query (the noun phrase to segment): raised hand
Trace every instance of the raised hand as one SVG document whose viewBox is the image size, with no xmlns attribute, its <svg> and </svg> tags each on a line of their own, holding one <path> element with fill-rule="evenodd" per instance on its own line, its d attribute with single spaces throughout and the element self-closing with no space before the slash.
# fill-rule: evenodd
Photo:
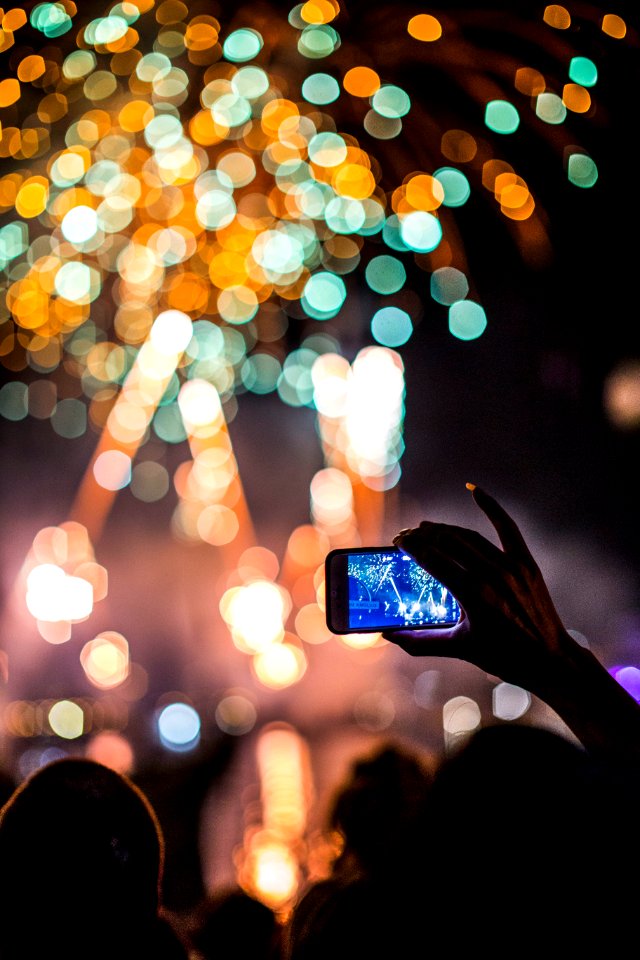
<svg viewBox="0 0 640 960">
<path fill-rule="evenodd" d="M 501 548 L 475 531 L 454 525 L 425 521 L 417 528 L 400 532 L 394 541 L 452 592 L 463 609 L 461 620 L 454 627 L 419 630 L 385 630 L 384 637 L 414 656 L 452 657 L 474 664 L 487 673 L 528 690 L 550 706 L 588 750 L 608 760 L 622 761 L 640 774 L 640 704 L 624 690 L 590 651 L 580 646 L 566 630 L 552 600 L 540 570 L 514 520 L 494 498 L 472 484 L 467 484 L 476 502 L 494 526 Z"/>
<path fill-rule="evenodd" d="M 515 522 L 496 500 L 474 485 L 468 484 L 477 505 L 481 508 L 496 530 L 502 549 L 475 531 L 448 524 L 424 521 L 415 529 L 401 532 L 393 542 L 411 555 L 454 594 L 463 609 L 461 621 L 454 627 L 443 629 L 388 631 L 383 636 L 414 656 L 445 656 L 467 661 L 504 680 L 530 689 L 539 671 L 545 669 L 549 658 L 573 649 L 575 642 L 566 631 L 552 601 L 544 579 Z"/>
</svg>

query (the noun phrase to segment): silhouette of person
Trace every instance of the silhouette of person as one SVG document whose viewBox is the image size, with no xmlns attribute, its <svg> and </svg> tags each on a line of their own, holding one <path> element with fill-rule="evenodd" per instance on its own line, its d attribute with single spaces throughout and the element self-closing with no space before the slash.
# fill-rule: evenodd
<svg viewBox="0 0 640 960">
<path fill-rule="evenodd" d="M 287 929 L 287 957 L 291 960 L 319 960 L 326 957 L 339 960 L 356 957 L 394 957 L 411 948 L 422 913 L 417 909 L 416 896 L 421 888 L 416 877 L 421 873 L 426 824 L 425 803 L 431 777 L 430 765 L 403 747 L 388 741 L 369 755 L 356 758 L 346 779 L 338 788 L 328 813 L 328 829 L 340 837 L 342 848 L 333 865 L 331 876 L 311 886 L 303 895 L 295 907 Z"/>
<path fill-rule="evenodd" d="M 93 760 L 65 757 L 39 769 L 18 786 L 0 812 L 0 902 L 3 911 L 0 926 L 0 956 L 5 960 L 54 956 L 70 958 L 155 957 L 165 960 L 187 960 L 184 947 L 162 911 L 160 897 L 163 866 L 163 839 L 157 818 L 146 796 L 128 778 Z"/>
<path fill-rule="evenodd" d="M 475 531 L 449 524 L 424 521 L 417 528 L 401 531 L 393 541 L 451 590 L 463 609 L 460 621 L 453 627 L 418 630 L 397 629 L 384 632 L 383 636 L 414 656 L 452 657 L 474 664 L 487 673 L 528 690 L 552 708 L 595 759 L 625 764 L 628 770 L 640 768 L 640 705 L 610 674 L 592 652 L 578 644 L 563 625 L 540 570 L 514 520 L 495 499 L 474 484 L 467 484 L 475 501 L 493 525 L 501 544 L 501 548 Z"/>
<path fill-rule="evenodd" d="M 235 956 L 249 960 L 280 960 L 282 948 L 282 928 L 273 910 L 238 887 L 220 890 L 205 896 L 193 914 L 189 939 L 193 949 L 200 960 L 218 960 L 218 958 Z"/>
<path fill-rule="evenodd" d="M 631 810 L 619 785 L 581 746 L 550 729 L 516 723 L 496 724 L 478 729 L 444 760 L 435 774 L 426 809 L 431 835 L 428 860 L 428 902 L 438 920 L 434 941 L 457 957 L 471 951 L 511 956 L 522 953 L 538 956 L 544 951 L 589 955 L 596 948 L 614 947 L 616 926 L 628 892 L 627 850 L 622 850 L 614 831 L 632 836 Z"/>
<path fill-rule="evenodd" d="M 194 910 L 206 892 L 200 851 L 202 810 L 207 795 L 214 785 L 223 779 L 234 753 L 237 738 L 209 733 L 204 736 L 197 749 L 182 755 L 152 757 L 131 777 L 151 803 L 160 825 L 164 841 L 165 870 L 163 875 L 162 902 L 176 920 Z"/>
<path fill-rule="evenodd" d="M 469 483 L 474 499 L 498 532 L 500 548 L 473 530 L 424 520 L 416 529 L 402 531 L 394 540 L 457 596 L 463 616 L 455 627 L 385 632 L 384 637 L 415 656 L 455 657 L 476 665 L 488 673 L 529 690 L 553 709 L 577 739 L 522 724 L 498 724 L 476 731 L 436 772 L 425 811 L 432 830 L 426 898 L 438 919 L 436 944 L 458 956 L 469 950 L 491 951 L 493 956 L 540 955 L 543 951 L 617 955 L 628 943 L 628 924 L 635 910 L 633 885 L 627 881 L 635 856 L 635 823 L 639 794 L 640 706 L 589 651 L 578 644 L 565 629 L 540 571 L 515 522 L 495 499 Z"/>
</svg>

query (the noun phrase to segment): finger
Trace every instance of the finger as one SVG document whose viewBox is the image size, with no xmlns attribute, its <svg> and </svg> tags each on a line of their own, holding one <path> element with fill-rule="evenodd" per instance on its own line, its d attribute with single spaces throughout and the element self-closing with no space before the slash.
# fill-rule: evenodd
<svg viewBox="0 0 640 960">
<path fill-rule="evenodd" d="M 502 567 L 476 560 L 467 570 L 457 562 L 458 557 L 452 557 L 449 547 L 445 544 L 444 550 L 423 541 L 414 553 L 410 547 L 414 536 L 408 535 L 405 539 L 407 551 L 434 577 L 446 586 L 458 602 L 465 618 L 473 618 L 477 624 L 487 619 L 487 611 L 495 615 L 498 610 L 509 610 L 509 616 L 525 630 L 535 630 L 535 619 L 540 613 L 531 610 L 531 596 L 528 591 L 523 592 L 511 574 L 503 568 L 508 562 L 499 550 L 502 561 Z M 552 608 L 551 600 L 544 607 Z M 463 659 L 467 659 L 466 655 L 458 654 Z"/>
<path fill-rule="evenodd" d="M 507 561 L 503 552 L 477 533 L 443 525 L 429 525 L 423 524 L 418 530 L 399 538 L 396 545 L 408 553 L 433 576 L 445 584 L 460 602 L 464 603 L 463 596 L 468 596 L 468 589 L 472 584 L 489 583 L 496 591 L 504 580 Z"/>
<path fill-rule="evenodd" d="M 398 544 L 400 549 L 412 556 L 427 572 L 447 586 L 450 590 L 454 591 L 453 582 L 458 586 L 465 572 L 463 567 L 452 558 L 448 552 L 418 533 L 404 536 Z"/>
<path fill-rule="evenodd" d="M 454 555 L 463 566 L 483 564 L 489 564 L 494 567 L 504 568 L 504 553 L 500 548 L 476 531 L 470 529 L 448 524 L 434 524 L 425 520 L 420 526 L 419 531 L 440 549 Z"/>
<path fill-rule="evenodd" d="M 485 514 L 492 524 L 505 551 L 511 554 L 515 553 L 520 560 L 533 561 L 533 558 L 516 522 L 496 500 L 476 485 L 471 492 L 476 503 Z"/>
</svg>

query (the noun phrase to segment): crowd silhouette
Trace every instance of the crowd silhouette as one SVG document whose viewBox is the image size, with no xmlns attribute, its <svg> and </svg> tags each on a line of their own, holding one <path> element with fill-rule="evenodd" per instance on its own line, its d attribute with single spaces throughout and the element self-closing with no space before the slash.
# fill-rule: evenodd
<svg viewBox="0 0 640 960">
<path fill-rule="evenodd" d="M 426 630 L 394 630 L 384 636 L 413 656 L 459 658 L 540 698 L 566 724 L 567 734 L 532 724 L 496 721 L 476 729 L 434 762 L 404 744 L 388 739 L 369 754 L 355 757 L 344 782 L 338 783 L 326 816 L 326 830 L 338 850 L 326 877 L 306 883 L 287 915 L 281 916 L 240 888 L 207 890 L 194 858 L 198 803 L 214 770 L 224 773 L 226 751 L 206 760 L 207 772 L 191 770 L 193 804 L 163 815 L 188 818 L 190 884 L 181 903 L 176 864 L 167 860 L 164 831 L 157 811 L 163 792 L 149 780 L 146 788 L 96 761 L 74 757 L 51 762 L 17 784 L 5 777 L 0 815 L 0 960 L 65 956 L 68 960 L 147 957 L 163 960 L 206 960 L 231 956 L 259 960 L 298 960 L 407 957 L 489 951 L 493 957 L 538 956 L 544 952 L 617 956 L 628 947 L 635 892 L 629 878 L 635 862 L 635 814 L 639 795 L 640 705 L 563 626 L 540 570 L 515 522 L 494 498 L 471 484 L 472 496 L 497 533 L 499 546 L 472 529 L 428 521 L 400 533 L 395 541 L 453 592 L 464 612 L 456 627 Z M 165 805 L 177 796 L 166 787 Z"/>
</svg>

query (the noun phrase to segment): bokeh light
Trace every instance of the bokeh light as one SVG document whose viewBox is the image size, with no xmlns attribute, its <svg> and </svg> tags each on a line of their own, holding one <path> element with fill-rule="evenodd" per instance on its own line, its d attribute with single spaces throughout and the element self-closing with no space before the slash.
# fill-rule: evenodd
<svg viewBox="0 0 640 960">
<path fill-rule="evenodd" d="M 230 692 L 218 702 L 215 712 L 216 725 L 225 733 L 234 736 L 239 736 L 247 733 L 253 729 L 257 719 L 257 710 L 251 699 L 245 694 Z"/>
<path fill-rule="evenodd" d="M 30 613 L 39 620 L 52 622 L 63 621 L 77 621 L 85 619 L 91 614 L 93 607 L 93 590 L 91 584 L 82 578 L 67 575 L 63 569 L 53 564 L 42 564 L 33 568 L 27 578 L 26 602 Z"/>
<path fill-rule="evenodd" d="M 462 695 L 451 698 L 443 704 L 443 727 L 445 739 L 445 748 L 449 750 L 453 749 L 481 725 L 482 714 L 479 705 L 474 699 Z"/>
<path fill-rule="evenodd" d="M 551 4 L 536 12 L 540 49 L 500 56 L 469 39 L 469 12 L 432 13 L 395 9 L 375 31 L 375 4 L 356 17 L 334 0 L 294 4 L 289 12 L 228 9 L 200 14 L 184 2 L 144 2 L 99 11 L 74 3 L 41 3 L 4 12 L 0 42 L 6 71 L 0 82 L 0 362 L 4 368 L 0 415 L 11 429 L 48 429 L 73 470 L 85 466 L 67 515 L 79 524 L 45 528 L 36 534 L 23 570 L 21 609 L 49 656 L 71 654 L 92 701 L 57 691 L 55 700 L 15 701 L 5 722 L 14 735 L 76 740 L 91 732 L 86 754 L 126 772 L 134 767 L 129 708 L 144 699 L 150 677 L 131 657 L 137 639 L 114 630 L 103 607 L 99 626 L 85 625 L 108 594 L 109 577 L 94 555 L 116 497 L 138 509 L 160 519 L 157 528 L 222 572 L 211 580 L 207 624 L 196 624 L 196 640 L 205 650 L 211 632 L 245 678 L 227 677 L 209 693 L 208 716 L 222 735 L 241 737 L 259 728 L 262 704 L 305 682 L 332 648 L 358 665 L 371 663 L 386 643 L 379 634 L 334 637 L 325 626 L 322 563 L 329 548 L 383 537 L 397 502 L 405 449 L 405 358 L 441 330 L 455 349 L 471 355 L 490 324 L 465 246 L 489 244 L 484 216 L 498 218 L 525 263 L 538 264 L 550 249 L 555 219 L 545 208 L 549 185 L 588 204 L 605 168 L 590 135 L 603 121 L 603 90 L 610 52 L 638 41 L 621 16 L 608 14 L 588 26 L 601 45 L 592 58 L 582 12 Z M 291 471 L 304 486 L 309 510 L 283 538 L 283 555 L 262 545 L 251 517 L 234 430 L 252 419 L 251 404 L 264 401 L 303 424 L 318 453 L 312 471 Z M 273 766 L 293 783 L 300 821 L 288 825 L 283 787 L 265 787 L 263 828 L 244 837 L 243 884 L 266 902 L 285 910 L 298 890 L 309 785 L 302 741 L 293 728 L 259 739 L 260 777 L 264 786 Z M 205 716 L 179 693 L 155 702 L 157 736 L 168 752 L 195 750 Z M 618 431 L 634 431 L 640 423 L 637 362 L 611 366 L 601 395 L 604 414 Z M 354 725 L 368 734 L 394 730 L 403 717 L 399 698 L 378 688 L 364 689 L 351 706 Z M 480 709 L 474 700 L 452 697 L 445 705 L 441 724 L 447 749 L 479 725 Z M 491 692 L 494 717 L 517 720 L 531 707 L 525 690 L 499 683 Z M 406 686 L 407 701 L 424 711 L 438 706 L 442 675 L 431 669 Z M 24 751 L 23 772 L 64 752 Z M 616 678 L 635 690 L 634 667 L 625 667 Z M 549 150 L 526 163 L 533 137 Z M 264 438 L 267 463 L 279 453 L 278 441 Z M 45 508 L 44 478 L 33 517 Z M 454 108 L 443 94 L 457 89 Z"/>
<path fill-rule="evenodd" d="M 53 733 L 64 739 L 73 740 L 81 736 L 85 731 L 84 712 L 80 704 L 69 700 L 59 700 L 51 706 L 47 719 Z"/>
<path fill-rule="evenodd" d="M 514 685 L 506 683 L 500 683 L 495 686 L 492 693 L 492 707 L 494 716 L 499 719 L 507 721 L 520 719 L 528 710 L 531 705 L 531 696 L 528 691 Z"/>
<path fill-rule="evenodd" d="M 92 684 L 100 689 L 111 689 L 121 684 L 127 677 L 129 673 L 129 648 L 126 639 L 119 633 L 115 631 L 105 631 L 84 645 L 80 654 L 80 660 L 85 673 Z"/>
<path fill-rule="evenodd" d="M 165 705 L 159 713 L 157 721 L 158 734 L 163 745 L 173 751 L 180 752 L 193 749 L 199 743 L 201 724 L 199 713 L 190 705 L 183 702 L 176 702 Z"/>
</svg>

